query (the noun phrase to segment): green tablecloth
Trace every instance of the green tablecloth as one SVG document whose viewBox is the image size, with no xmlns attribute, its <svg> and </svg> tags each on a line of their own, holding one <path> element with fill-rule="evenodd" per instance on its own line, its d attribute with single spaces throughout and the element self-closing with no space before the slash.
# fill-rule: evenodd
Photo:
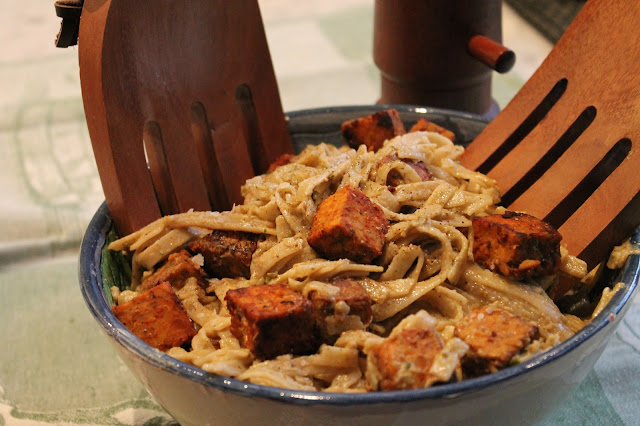
<svg viewBox="0 0 640 426">
<path fill-rule="evenodd" d="M 79 424 L 115 425 L 172 424 L 172 420 L 153 400 L 120 361 L 84 305 L 77 283 L 77 257 L 80 240 L 88 221 L 103 199 L 85 123 L 80 92 L 76 49 L 54 49 L 53 40 L 59 25 L 50 0 L 31 0 L 27 2 L 3 2 L 0 21 L 0 219 L 0 425 Z M 371 60 L 372 2 L 367 0 L 324 0 L 320 2 L 301 2 L 294 0 L 264 0 L 261 4 L 285 110 L 331 105 L 375 103 L 378 92 L 378 74 Z M 640 298 L 636 300 L 596 367 L 574 394 L 545 420 L 550 424 L 640 424 L 640 408 L 637 403 L 640 392 Z M 507 9 L 505 13 L 505 42 L 519 53 L 519 62 L 514 72 L 494 79 L 494 97 L 504 106 L 551 47 Z"/>
</svg>

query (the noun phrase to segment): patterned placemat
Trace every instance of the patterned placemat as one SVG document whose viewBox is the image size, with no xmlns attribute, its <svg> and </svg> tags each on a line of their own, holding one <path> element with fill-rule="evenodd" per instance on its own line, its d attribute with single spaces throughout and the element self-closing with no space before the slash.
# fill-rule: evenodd
<svg viewBox="0 0 640 426">
<path fill-rule="evenodd" d="M 85 306 L 78 287 L 77 272 L 78 246 L 91 216 L 104 200 L 84 119 L 78 69 L 77 48 L 55 49 L 54 40 L 60 25 L 53 8 L 53 0 L 32 0 L 24 2 L 3 2 L 0 23 L 0 167 L 0 339 L 0 425 L 171 425 L 175 424 L 122 363 Z M 330 0 L 303 2 L 296 0 L 261 0 L 261 8 L 285 110 L 347 104 L 372 104 L 378 97 L 378 74 L 371 58 L 373 2 L 369 0 Z M 576 391 L 541 423 L 545 424 L 637 424 L 640 413 L 637 401 L 640 390 L 640 297 L 636 300 L 594 369 Z M 519 66 L 528 65 L 521 74 L 519 70 L 494 78 L 494 95 L 504 106 L 545 53 L 548 45 L 535 50 L 535 37 L 528 26 L 514 20 L 512 14 L 503 14 L 510 21 L 505 23 L 505 38 L 518 53 Z"/>
</svg>

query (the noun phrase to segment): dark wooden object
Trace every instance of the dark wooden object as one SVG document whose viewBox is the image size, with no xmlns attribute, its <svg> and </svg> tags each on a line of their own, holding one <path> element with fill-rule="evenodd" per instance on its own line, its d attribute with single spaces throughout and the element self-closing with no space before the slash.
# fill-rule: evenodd
<svg viewBox="0 0 640 426">
<path fill-rule="evenodd" d="M 281 154 L 292 151 L 257 0 L 162 0 L 85 0 L 78 34 L 81 85 L 88 127 L 108 206 L 120 233 L 129 233 L 164 215 L 189 210 L 224 210 L 241 201 L 240 186 L 247 178 L 267 170 L 269 164 Z"/>
<path fill-rule="evenodd" d="M 379 102 L 433 106 L 485 114 L 490 110 L 492 104 L 491 91 L 492 70 L 506 73 L 515 63 L 515 54 L 500 44 L 502 39 L 501 0 L 376 0 L 374 11 L 374 60 L 381 73 L 381 94 Z"/>
<path fill-rule="evenodd" d="M 500 73 L 504 73 L 510 70 L 515 63 L 515 53 L 496 41 L 482 35 L 475 35 L 468 41 L 468 50 L 470 54 L 492 69 Z"/>
<path fill-rule="evenodd" d="M 273 70 L 256 1 L 207 1 L 169 0 L 159 3 L 148 0 L 86 0 L 82 14 L 79 46 L 82 89 L 90 135 L 109 208 L 121 233 L 131 232 L 163 215 L 193 209 L 225 209 L 240 200 L 239 187 L 251 175 L 265 171 L 272 160 L 291 149 Z M 504 205 L 543 218 L 559 229 L 570 252 L 595 265 L 640 222 L 640 172 L 636 144 L 640 130 L 640 76 L 636 70 L 640 60 L 640 9 L 626 0 L 590 0 L 540 68 L 506 108 L 469 147 L 461 160 L 468 167 L 488 174 L 500 183 Z M 466 71 L 450 68 L 451 76 L 432 74 L 433 81 L 468 82 Z M 434 61 L 432 51 L 419 55 L 406 49 L 407 63 L 420 65 L 417 55 Z M 476 30 L 457 40 L 471 51 Z M 484 99 L 482 88 L 474 96 Z M 487 67 L 470 57 L 475 66 Z M 409 7 L 400 0 L 397 8 Z M 448 58 L 435 56 L 437 60 L 446 62 Z M 483 75 L 471 82 L 485 81 Z M 448 37 L 459 37 L 449 30 Z"/>
<path fill-rule="evenodd" d="M 580 256 L 592 266 L 605 259 L 613 246 L 629 235 L 640 222 L 640 152 L 637 144 L 640 139 L 640 25 L 640 9 L 636 3 L 625 0 L 592 0 L 587 2 L 545 61 L 509 104 L 470 145 L 462 158 L 463 165 L 487 174 L 499 183 L 503 197 L 503 204 L 514 210 L 521 210 L 546 220 L 559 229 L 564 243 L 572 254 Z"/>
<path fill-rule="evenodd" d="M 56 37 L 55 42 L 56 47 L 65 48 L 72 46 L 77 45 L 79 26 L 83 2 L 83 0 L 59 0 L 54 3 L 56 15 L 62 19 L 60 30 Z"/>
</svg>

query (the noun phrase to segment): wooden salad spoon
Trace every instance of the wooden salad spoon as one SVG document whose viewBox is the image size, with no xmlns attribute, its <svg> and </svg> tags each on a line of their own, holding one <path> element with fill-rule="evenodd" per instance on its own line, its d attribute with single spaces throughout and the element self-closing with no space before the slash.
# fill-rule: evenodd
<svg viewBox="0 0 640 426">
<path fill-rule="evenodd" d="M 107 203 L 115 224 L 123 236 L 164 215 L 182 212 L 192 208 L 198 210 L 225 210 L 242 201 L 240 186 L 246 179 L 263 172 L 281 154 L 292 150 L 258 4 L 256 0 L 162 0 L 85 0 L 81 16 L 78 42 L 81 85 L 87 123 Z"/>
<path fill-rule="evenodd" d="M 550 223 L 559 230 L 570 253 L 580 257 L 593 267 L 606 258 L 614 246 L 630 235 L 640 223 L 640 164 L 637 144 L 640 138 L 640 7 L 636 2 L 625 0 L 589 0 L 584 6 L 543 63 L 512 100 L 469 146 L 460 161 L 466 166 L 487 174 L 498 182 L 502 192 L 502 204 L 512 210 L 525 211 Z"/>
<path fill-rule="evenodd" d="M 121 235 L 131 232 L 163 215 L 194 209 L 224 210 L 241 201 L 239 187 L 247 178 L 264 171 L 280 154 L 292 151 L 257 1 L 253 0 L 165 0 L 85 0 L 80 22 L 79 55 L 82 91 L 88 127 L 109 210 Z M 635 145 L 640 129 L 640 25 L 640 7 L 628 0 L 589 0 L 542 65 L 508 105 L 469 146 L 461 160 L 468 167 L 488 174 L 500 184 L 504 206 L 543 218 L 559 229 L 570 252 L 586 260 L 591 268 L 607 257 L 609 251 L 639 224 L 640 165 Z"/>
</svg>

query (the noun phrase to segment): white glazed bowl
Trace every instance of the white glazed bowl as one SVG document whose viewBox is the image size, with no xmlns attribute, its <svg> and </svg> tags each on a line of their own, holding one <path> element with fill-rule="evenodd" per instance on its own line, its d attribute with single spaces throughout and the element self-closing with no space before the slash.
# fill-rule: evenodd
<svg viewBox="0 0 640 426">
<path fill-rule="evenodd" d="M 526 362 L 490 375 L 455 383 L 417 390 L 355 394 L 345 394 L 297 391 L 256 385 L 208 373 L 194 366 L 178 361 L 147 345 L 131 333 L 116 319 L 104 294 L 100 267 L 102 250 L 112 223 L 107 207 L 103 204 L 92 219 L 82 243 L 79 271 L 80 285 L 87 306 L 117 350 L 122 359 L 162 407 L 183 425 L 331 424 L 342 423 L 351 425 L 396 424 L 530 424 L 553 408 L 580 383 L 591 370 L 629 306 L 640 275 L 640 257 L 632 255 L 616 280 L 626 284 L 623 291 L 616 293 L 607 307 L 597 318 L 571 338 L 547 352 Z M 307 110 L 288 113 L 287 119 L 294 144 L 298 150 L 309 144 L 322 142 L 341 143 L 340 124 L 346 120 L 371 114 L 384 106 L 357 106 Z M 409 125 L 422 116 L 454 131 L 459 143 L 468 143 L 487 123 L 482 117 L 452 111 L 404 106 L 394 106 Z M 631 238 L 634 243 L 640 242 L 640 232 Z"/>
</svg>

